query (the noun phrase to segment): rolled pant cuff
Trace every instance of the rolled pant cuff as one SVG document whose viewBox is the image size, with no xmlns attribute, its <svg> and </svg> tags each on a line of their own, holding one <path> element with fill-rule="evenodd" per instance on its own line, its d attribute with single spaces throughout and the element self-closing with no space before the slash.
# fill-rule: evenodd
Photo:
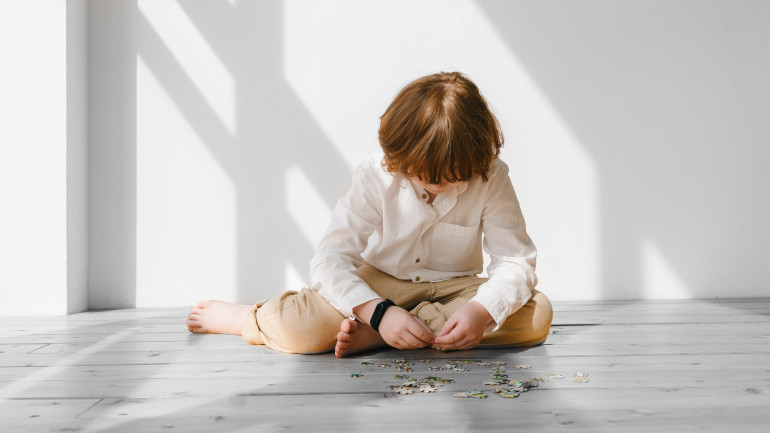
<svg viewBox="0 0 770 433">
<path fill-rule="evenodd" d="M 265 344 L 258 326 L 256 318 L 256 313 L 258 309 L 265 302 L 260 302 L 255 304 L 243 326 L 241 335 L 246 342 L 253 345 L 261 345 Z"/>
</svg>

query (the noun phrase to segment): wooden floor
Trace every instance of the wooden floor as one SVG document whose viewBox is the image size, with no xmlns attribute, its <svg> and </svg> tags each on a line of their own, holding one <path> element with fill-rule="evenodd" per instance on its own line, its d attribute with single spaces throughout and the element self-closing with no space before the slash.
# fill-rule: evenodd
<svg viewBox="0 0 770 433">
<path fill-rule="evenodd" d="M 57 318 L 0 318 L 0 430 L 4 432 L 138 432 L 179 431 L 188 432 L 335 431 L 369 432 L 390 431 L 651 431 L 655 432 L 706 431 L 770 431 L 770 299 L 732 299 L 703 301 L 556 303 L 553 331 L 545 345 L 524 350 L 492 349 L 445 353 L 428 350 L 409 351 L 385 350 L 338 361 L 331 355 L 288 355 L 244 343 L 236 336 L 188 334 L 184 325 L 186 309 L 93 311 Z M 503 361 L 511 379 L 564 374 L 564 380 L 551 379 L 514 399 L 502 399 L 484 384 L 491 368 L 468 364 L 471 371 L 427 371 L 427 367 L 444 365 L 448 359 Z M 415 361 L 413 377 L 439 376 L 456 381 L 440 387 L 436 393 L 395 396 L 384 391 L 397 384 L 395 367 L 379 368 L 376 363 L 392 363 L 394 357 Z M 488 399 L 457 399 L 454 392 L 485 388 Z M 571 382 L 572 372 L 588 372 L 589 383 Z M 516 364 L 532 364 L 531 370 L 515 369 Z M 433 363 L 419 363 L 421 358 L 431 358 Z M 360 364 L 368 360 L 376 362 L 372 367 Z M 351 378 L 353 372 L 364 373 L 364 377 Z"/>
</svg>

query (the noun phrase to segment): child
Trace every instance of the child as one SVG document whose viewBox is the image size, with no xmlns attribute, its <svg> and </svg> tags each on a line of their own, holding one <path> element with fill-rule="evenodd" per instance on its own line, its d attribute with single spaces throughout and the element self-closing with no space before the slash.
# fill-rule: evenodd
<svg viewBox="0 0 770 433">
<path fill-rule="evenodd" d="M 469 349 L 478 346 L 529 346 L 545 342 L 553 315 L 548 297 L 535 290 L 535 247 L 526 232 L 525 225 L 506 165 L 498 158 L 503 141 L 498 122 L 474 83 L 461 73 L 440 73 L 420 78 L 403 88 L 382 117 L 378 136 L 383 151 L 371 156 L 354 171 L 352 188 L 335 206 L 330 224 L 310 264 L 312 288 L 282 294 L 256 306 L 205 300 L 192 309 L 187 320 L 188 330 L 198 333 L 226 333 L 240 335 L 250 344 L 262 344 L 288 353 L 317 353 L 333 351 L 339 357 L 388 345 L 402 350 L 431 346 L 444 350 Z M 487 279 L 476 276 L 483 270 L 482 245 L 491 257 Z"/>
</svg>

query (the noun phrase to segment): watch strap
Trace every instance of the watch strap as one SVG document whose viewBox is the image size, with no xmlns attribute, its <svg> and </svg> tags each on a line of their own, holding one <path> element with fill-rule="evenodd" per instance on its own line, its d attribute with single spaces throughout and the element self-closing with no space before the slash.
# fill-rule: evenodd
<svg viewBox="0 0 770 433">
<path fill-rule="evenodd" d="M 378 328 L 387 308 L 396 304 L 390 299 L 385 299 L 385 300 L 377 304 L 373 313 L 370 320 L 370 325 L 374 330 L 379 332 Z"/>
</svg>

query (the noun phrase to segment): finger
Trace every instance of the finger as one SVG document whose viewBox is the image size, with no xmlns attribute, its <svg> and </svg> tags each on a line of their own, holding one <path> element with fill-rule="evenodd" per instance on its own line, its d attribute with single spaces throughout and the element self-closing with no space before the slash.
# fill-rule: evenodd
<svg viewBox="0 0 770 433">
<path fill-rule="evenodd" d="M 432 344 L 435 338 L 430 328 L 419 319 L 415 319 L 413 322 L 407 325 L 407 330 L 410 333 L 422 342 L 426 344 Z"/>
<path fill-rule="evenodd" d="M 449 333 L 457 326 L 458 322 L 458 321 L 450 317 L 450 319 L 446 322 L 437 336 L 438 337 L 444 336 L 445 335 Z"/>
<path fill-rule="evenodd" d="M 454 345 L 461 341 L 464 337 L 464 333 L 460 329 L 459 327 L 455 326 L 451 330 L 448 334 L 437 337 L 434 342 L 436 344 L 450 344 Z"/>
<path fill-rule="evenodd" d="M 388 334 L 387 336 L 383 335 L 382 336 L 386 343 L 390 346 L 397 349 L 404 349 L 403 345 L 404 343 L 402 339 L 399 334 Z"/>
<path fill-rule="evenodd" d="M 407 346 L 406 347 L 410 349 L 423 347 L 430 343 L 424 342 L 414 335 L 408 332 L 406 332 L 402 337 Z"/>
<path fill-rule="evenodd" d="M 437 347 L 440 347 L 449 350 L 464 350 L 469 348 L 473 346 L 470 342 L 463 339 L 455 343 L 452 343 L 440 345 L 436 344 Z"/>
<path fill-rule="evenodd" d="M 401 350 L 408 349 L 408 344 L 403 338 L 399 337 L 393 342 L 396 343 L 392 346 L 394 347 Z"/>
</svg>

